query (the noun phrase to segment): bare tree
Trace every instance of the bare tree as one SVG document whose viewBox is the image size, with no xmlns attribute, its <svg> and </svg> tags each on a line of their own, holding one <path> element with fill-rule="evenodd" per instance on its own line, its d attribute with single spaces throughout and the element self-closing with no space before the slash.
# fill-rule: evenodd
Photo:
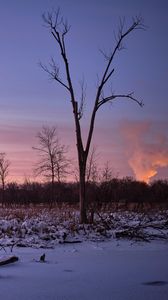
<svg viewBox="0 0 168 300">
<path fill-rule="evenodd" d="M 133 101 L 142 107 L 142 102 L 135 98 L 133 92 L 130 92 L 126 94 L 120 93 L 116 94 L 112 92 L 106 94 L 106 87 L 114 73 L 113 62 L 117 52 L 123 48 L 123 42 L 127 36 L 137 29 L 145 29 L 141 17 L 137 17 L 133 18 L 130 26 L 126 28 L 125 20 L 121 19 L 119 24 L 118 33 L 115 37 L 115 44 L 114 48 L 109 55 L 103 54 L 106 61 L 103 73 L 101 74 L 100 78 L 93 101 L 93 109 L 91 115 L 86 145 L 83 144 L 83 140 L 81 132 L 81 124 L 80 122 L 83 115 L 83 111 L 85 96 L 85 92 L 84 85 L 82 85 L 80 102 L 76 99 L 74 86 L 73 85 L 65 40 L 70 28 L 66 20 L 61 15 L 59 9 L 50 13 L 43 14 L 43 20 L 46 26 L 50 31 L 59 49 L 63 64 L 65 68 L 66 77 L 63 80 L 60 74 L 60 69 L 52 57 L 52 59 L 48 67 L 46 65 L 40 64 L 44 71 L 48 73 L 50 77 L 62 86 L 69 94 L 74 118 L 76 134 L 76 142 L 77 146 L 78 160 L 80 183 L 80 220 L 83 224 L 87 222 L 86 199 L 85 183 L 86 179 L 86 166 L 95 124 L 95 120 L 97 112 L 104 104 L 109 103 L 121 98 Z"/>
<path fill-rule="evenodd" d="M 0 154 L 0 177 L 2 188 L 2 202 L 4 202 L 4 194 L 6 182 L 6 179 L 9 173 L 9 170 L 10 162 L 6 157 L 6 153 L 2 152 Z"/>
<path fill-rule="evenodd" d="M 37 135 L 38 142 L 39 146 L 37 147 L 33 147 L 33 149 L 37 151 L 40 158 L 35 168 L 35 174 L 38 175 L 44 175 L 47 179 L 51 181 L 52 187 L 52 197 L 53 199 L 54 182 L 56 181 L 60 183 L 66 176 L 68 174 L 68 170 L 70 162 L 66 157 L 67 149 L 67 147 L 61 143 L 58 137 L 57 131 L 56 127 L 51 127 L 44 126 L 40 132 Z"/>
<path fill-rule="evenodd" d="M 115 177 L 116 179 L 117 175 L 115 176 L 110 165 L 108 160 L 104 165 L 103 169 L 102 169 L 100 181 L 103 182 L 108 182 L 110 181 Z"/>
</svg>

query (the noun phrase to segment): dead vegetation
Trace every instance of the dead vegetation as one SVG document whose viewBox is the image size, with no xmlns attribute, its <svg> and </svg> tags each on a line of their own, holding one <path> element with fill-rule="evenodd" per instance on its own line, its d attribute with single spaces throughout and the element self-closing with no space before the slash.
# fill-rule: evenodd
<svg viewBox="0 0 168 300">
<path fill-rule="evenodd" d="M 49 208 L 45 206 L 33 207 L 22 207 L 15 209 L 0 209 L 0 246 L 2 250 L 7 246 L 12 251 L 14 247 L 33 247 L 50 248 L 54 247 L 59 243 L 79 243 L 86 240 L 97 241 L 109 239 L 113 239 L 117 240 L 126 239 L 135 242 L 149 242 L 153 240 L 157 240 L 168 241 L 168 210 L 163 210 L 143 211 L 139 212 L 135 211 L 121 210 L 116 211 L 112 210 L 102 210 L 95 212 L 93 222 L 86 224 L 80 224 L 79 212 L 76 206 L 63 205 L 62 207 Z"/>
</svg>

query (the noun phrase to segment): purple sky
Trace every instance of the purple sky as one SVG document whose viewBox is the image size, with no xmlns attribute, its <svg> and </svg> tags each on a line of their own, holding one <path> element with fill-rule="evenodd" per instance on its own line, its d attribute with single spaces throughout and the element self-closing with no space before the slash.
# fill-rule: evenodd
<svg viewBox="0 0 168 300">
<path fill-rule="evenodd" d="M 43 24 L 41 16 L 43 12 L 60 6 L 63 14 L 71 25 L 71 29 L 67 37 L 67 47 L 72 76 L 77 95 L 79 94 L 79 82 L 84 76 L 87 87 L 87 98 L 85 114 L 82 121 L 84 136 L 88 127 L 89 114 L 91 110 L 96 89 L 97 77 L 103 70 L 105 63 L 99 49 L 109 52 L 115 44 L 114 33 L 118 27 L 119 17 L 125 16 L 128 25 L 133 15 L 141 14 L 148 29 L 144 31 L 137 31 L 131 34 L 125 42 L 126 50 L 119 52 L 115 59 L 114 64 L 115 71 L 112 80 L 112 88 L 117 93 L 126 93 L 134 91 L 137 98 L 143 99 L 145 105 L 142 109 L 135 104 L 119 100 L 111 106 L 106 105 L 98 112 L 93 143 L 97 148 L 102 165 L 108 160 L 115 173 L 122 177 L 127 175 L 132 176 L 136 175 L 141 180 L 140 174 L 151 170 L 158 175 L 152 178 L 168 178 L 168 123 L 167 119 L 168 109 L 168 86 L 167 82 L 168 74 L 167 54 L 168 50 L 168 2 L 164 0 L 155 1 L 117 0 L 88 0 L 83 1 L 75 0 L 64 0 L 60 1 L 50 0 L 8 0 L 0 1 L 0 112 L 0 152 L 6 152 L 11 162 L 11 179 L 21 179 L 32 175 L 32 167 L 37 158 L 31 147 L 36 144 L 36 134 L 43 125 L 57 125 L 62 142 L 69 146 L 70 155 L 74 160 L 76 155 L 75 148 L 74 129 L 71 106 L 66 93 L 63 88 L 48 79 L 47 74 L 42 71 L 38 65 L 39 60 L 47 64 L 51 56 L 55 57 L 62 71 L 60 58 L 55 44 L 50 34 Z"/>
</svg>

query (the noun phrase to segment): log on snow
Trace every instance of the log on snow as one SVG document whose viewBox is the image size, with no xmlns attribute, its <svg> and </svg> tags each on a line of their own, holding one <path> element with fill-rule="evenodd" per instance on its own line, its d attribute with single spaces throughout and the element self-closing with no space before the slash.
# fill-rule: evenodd
<svg viewBox="0 0 168 300">
<path fill-rule="evenodd" d="M 82 243 L 82 241 L 80 240 L 62 240 L 64 241 L 59 241 L 59 244 L 71 244 Z"/>
<path fill-rule="evenodd" d="M 12 263 L 13 263 L 19 260 L 20 259 L 16 256 L 8 256 L 10 257 L 5 257 L 0 259 L 0 266 L 6 265 Z"/>
</svg>

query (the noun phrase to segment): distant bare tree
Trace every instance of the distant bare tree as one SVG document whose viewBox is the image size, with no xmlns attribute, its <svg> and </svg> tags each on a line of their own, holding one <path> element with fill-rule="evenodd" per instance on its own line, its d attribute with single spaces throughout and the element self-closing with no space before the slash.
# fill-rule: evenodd
<svg viewBox="0 0 168 300">
<path fill-rule="evenodd" d="M 103 169 L 102 169 L 100 181 L 103 182 L 107 182 L 111 181 L 114 177 L 118 177 L 116 176 L 114 176 L 114 174 L 110 165 L 109 161 L 107 161 L 104 165 Z"/>
<path fill-rule="evenodd" d="M 81 87 L 81 96 L 79 102 L 76 98 L 76 95 L 72 80 L 69 61 L 67 54 L 65 39 L 70 29 L 70 27 L 65 19 L 60 15 L 60 11 L 59 9 L 50 13 L 43 14 L 43 20 L 46 26 L 49 30 L 58 47 L 65 70 L 66 78 L 62 78 L 60 74 L 60 68 L 52 57 L 49 67 L 42 64 L 41 65 L 44 71 L 48 73 L 51 79 L 53 79 L 63 87 L 68 92 L 70 101 L 71 101 L 76 133 L 76 141 L 78 157 L 79 176 L 80 192 L 79 190 L 80 202 L 80 219 L 81 223 L 87 223 L 86 189 L 85 191 L 86 182 L 86 169 L 88 156 L 92 139 L 97 111 L 105 104 L 113 102 L 117 99 L 121 98 L 133 101 L 142 107 L 142 101 L 137 100 L 132 92 L 126 93 L 127 94 L 119 93 L 115 94 L 111 90 L 108 94 L 105 88 L 109 82 L 114 73 L 114 69 L 112 65 L 117 52 L 123 48 L 123 42 L 127 36 L 137 29 L 145 29 L 141 17 L 137 17 L 133 18 L 130 26 L 126 28 L 125 19 L 121 19 L 119 24 L 118 33 L 115 37 L 115 45 L 113 49 L 108 55 L 102 52 L 106 62 L 98 84 L 93 102 L 93 108 L 89 124 L 88 137 L 87 135 L 86 145 L 84 145 L 81 130 L 81 124 L 80 122 L 83 115 L 83 111 L 85 98 L 85 89 L 83 83 Z"/>
<path fill-rule="evenodd" d="M 0 177 L 2 188 L 2 202 L 4 202 L 4 194 L 6 182 L 6 179 L 9 173 L 9 170 L 10 162 L 6 157 L 6 153 L 2 152 L 0 154 Z"/>
<path fill-rule="evenodd" d="M 37 151 L 40 158 L 36 165 L 35 170 L 35 174 L 38 175 L 42 175 L 46 177 L 47 179 L 51 181 L 52 187 L 52 192 L 54 188 L 54 183 L 55 181 L 60 182 L 67 176 L 70 163 L 70 161 L 66 158 L 67 148 L 65 145 L 61 144 L 60 140 L 59 140 L 56 127 L 50 127 L 44 126 L 40 132 L 37 135 L 38 142 L 39 146 L 37 147 L 33 147 L 33 149 Z"/>
</svg>

